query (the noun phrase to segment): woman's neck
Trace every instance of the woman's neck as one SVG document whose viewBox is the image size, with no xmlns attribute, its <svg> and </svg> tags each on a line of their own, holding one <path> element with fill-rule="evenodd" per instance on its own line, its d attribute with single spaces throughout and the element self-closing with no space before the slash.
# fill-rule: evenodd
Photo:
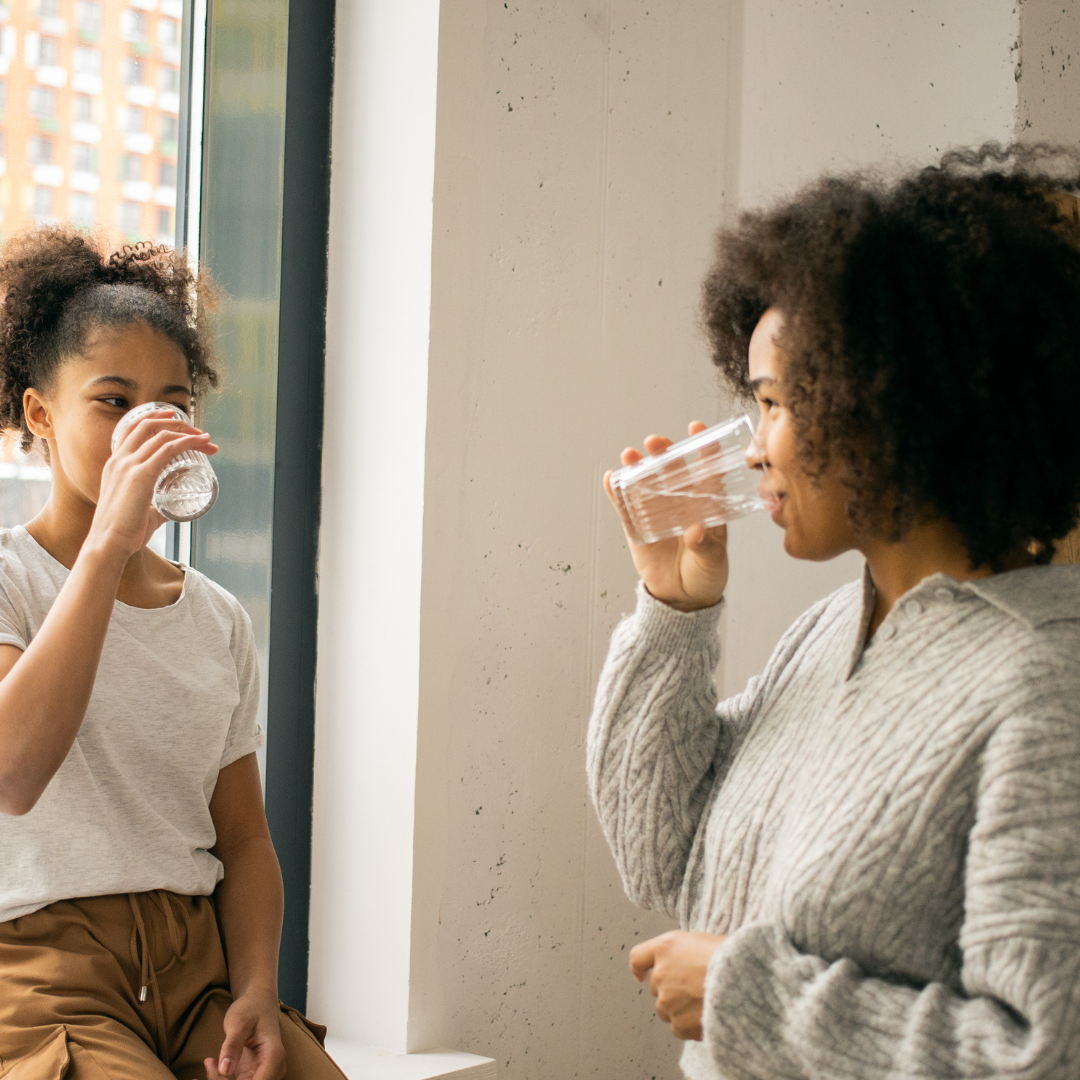
<svg viewBox="0 0 1080 1080">
<path fill-rule="evenodd" d="M 913 526 L 902 540 L 892 543 L 877 539 L 868 540 L 859 547 L 865 557 L 876 592 L 876 603 L 869 629 L 870 636 L 874 633 L 899 598 L 927 577 L 937 573 L 942 573 L 958 581 L 974 580 L 991 576 L 995 572 L 987 565 L 974 567 L 957 529 L 948 521 L 934 520 Z M 1034 556 L 1022 551 L 1008 561 L 1008 570 L 1036 564 Z"/>
</svg>

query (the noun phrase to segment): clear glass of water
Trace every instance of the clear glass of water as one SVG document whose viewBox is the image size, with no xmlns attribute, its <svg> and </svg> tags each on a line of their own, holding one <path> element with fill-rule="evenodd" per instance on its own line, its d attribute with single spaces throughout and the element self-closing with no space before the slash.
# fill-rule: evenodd
<svg viewBox="0 0 1080 1080">
<path fill-rule="evenodd" d="M 178 455 L 169 462 L 157 480 L 152 501 L 155 508 L 168 520 L 186 522 L 201 517 L 213 506 L 218 494 L 218 481 L 207 456 L 201 452 L 189 450 Z M 190 424 L 190 419 L 182 408 L 169 403 L 153 402 L 139 406 L 125 414 L 117 424 L 112 437 L 113 452 L 135 424 L 149 413 L 158 410 L 171 410 L 178 419 Z"/>
<path fill-rule="evenodd" d="M 629 537 L 636 543 L 645 544 L 680 535 L 685 528 L 699 523 L 711 528 L 766 508 L 757 490 L 763 476 L 750 468 L 745 455 L 755 436 L 751 419 L 745 415 L 716 425 L 673 445 L 666 451 L 611 473 L 610 484 L 613 498 Z"/>
</svg>

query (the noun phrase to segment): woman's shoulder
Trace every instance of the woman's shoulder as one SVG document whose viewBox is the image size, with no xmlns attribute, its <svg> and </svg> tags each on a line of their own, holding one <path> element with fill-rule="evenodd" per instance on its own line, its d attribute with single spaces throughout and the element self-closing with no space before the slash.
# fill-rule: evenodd
<svg viewBox="0 0 1080 1080">
<path fill-rule="evenodd" d="M 1037 668 L 1042 674 L 1040 681 L 1045 689 L 1045 674 L 1055 673 L 1080 692 L 1080 565 L 1045 565 L 1007 572 L 965 583 L 964 588 L 984 602 L 988 610 L 1008 633 L 998 636 L 1009 655 L 997 659 L 1006 672 L 1014 672 L 1021 677 L 1031 677 Z"/>
</svg>

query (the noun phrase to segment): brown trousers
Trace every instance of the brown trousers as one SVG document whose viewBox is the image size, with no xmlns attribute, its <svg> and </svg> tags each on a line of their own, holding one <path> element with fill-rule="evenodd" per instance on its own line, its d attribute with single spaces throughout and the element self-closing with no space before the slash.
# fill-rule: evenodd
<svg viewBox="0 0 1080 1080">
<path fill-rule="evenodd" d="M 0 1080 L 205 1080 L 204 1059 L 218 1056 L 224 1039 L 223 1018 L 232 1001 L 224 953 L 212 899 L 157 892 L 62 901 L 0 925 Z M 323 1031 L 283 1005 L 280 1031 L 287 1056 L 287 1080 L 343 1080 L 343 1075 L 321 1047 Z"/>
</svg>

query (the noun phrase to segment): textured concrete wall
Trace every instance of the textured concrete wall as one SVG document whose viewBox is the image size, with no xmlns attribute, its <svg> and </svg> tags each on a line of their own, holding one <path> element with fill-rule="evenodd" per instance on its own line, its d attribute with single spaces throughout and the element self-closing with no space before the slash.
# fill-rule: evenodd
<svg viewBox="0 0 1080 1080">
<path fill-rule="evenodd" d="M 335 130 L 312 927 L 312 1009 L 341 1035 L 396 1049 L 445 1046 L 495 1057 L 506 1080 L 675 1080 L 678 1049 L 626 972 L 626 949 L 667 924 L 626 902 L 585 794 L 583 738 L 591 697 L 612 625 L 632 604 L 633 575 L 615 518 L 599 495 L 599 474 L 648 431 L 680 433 L 691 417 L 712 421 L 725 412 L 695 323 L 700 281 L 710 259 L 712 229 L 734 204 L 759 205 L 819 173 L 882 160 L 927 161 L 951 144 L 1009 137 L 1017 118 L 1018 11 L 1010 0 L 866 0 L 861 6 L 837 0 L 664 0 L 458 0 L 437 10 L 432 0 L 340 0 Z M 733 574 L 725 619 L 725 688 L 734 692 L 762 665 L 781 632 L 810 603 L 859 570 L 853 557 L 816 567 L 787 560 L 769 520 L 751 519 L 732 527 Z M 432 28 L 439 15 L 437 113 Z"/>
<path fill-rule="evenodd" d="M 1074 144 L 1080 141 L 1080 6 L 1073 0 L 1024 0 L 1020 8 L 1020 36 L 1019 40 L 1017 132 L 1020 138 Z"/>
<path fill-rule="evenodd" d="M 442 10 L 433 263 L 414 922 L 412 1038 L 494 1056 L 503 1076 L 516 1079 L 676 1077 L 678 1049 L 627 972 L 626 951 L 635 941 L 671 925 L 627 904 L 585 792 L 583 734 L 600 663 L 616 618 L 631 607 L 634 578 L 617 521 L 599 490 L 602 470 L 617 464 L 619 449 L 655 429 L 682 433 L 691 416 L 716 419 L 719 407 L 694 312 L 721 208 L 727 111 L 727 5 L 716 0 L 538 3 L 462 0 Z"/>
</svg>

